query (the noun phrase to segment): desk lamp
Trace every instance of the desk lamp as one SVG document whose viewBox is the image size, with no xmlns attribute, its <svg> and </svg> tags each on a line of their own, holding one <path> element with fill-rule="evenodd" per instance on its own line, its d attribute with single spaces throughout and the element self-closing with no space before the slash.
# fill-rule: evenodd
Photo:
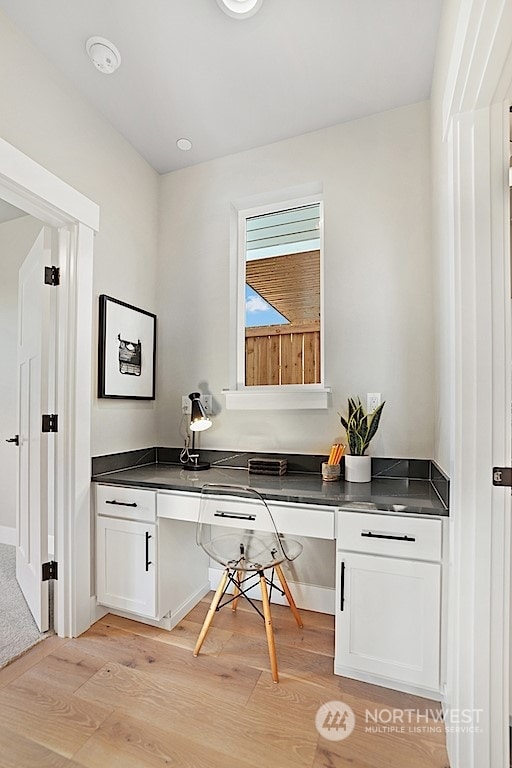
<svg viewBox="0 0 512 768">
<path fill-rule="evenodd" d="M 191 450 L 188 455 L 188 460 L 183 466 L 184 469 L 193 470 L 204 470 L 209 468 L 210 464 L 206 462 L 199 462 L 199 452 L 195 448 L 195 433 L 206 430 L 212 426 L 212 422 L 206 414 L 203 404 L 200 399 L 201 395 L 199 392 L 194 392 L 188 395 L 191 401 L 191 413 L 190 430 L 192 433 L 192 443 Z"/>
</svg>

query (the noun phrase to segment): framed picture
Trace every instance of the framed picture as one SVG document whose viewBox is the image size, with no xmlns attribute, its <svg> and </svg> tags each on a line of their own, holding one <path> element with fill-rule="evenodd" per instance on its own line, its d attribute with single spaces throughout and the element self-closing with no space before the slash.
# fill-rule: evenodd
<svg viewBox="0 0 512 768">
<path fill-rule="evenodd" d="M 105 295 L 101 295 L 99 299 L 98 398 L 155 399 L 156 315 Z"/>
</svg>

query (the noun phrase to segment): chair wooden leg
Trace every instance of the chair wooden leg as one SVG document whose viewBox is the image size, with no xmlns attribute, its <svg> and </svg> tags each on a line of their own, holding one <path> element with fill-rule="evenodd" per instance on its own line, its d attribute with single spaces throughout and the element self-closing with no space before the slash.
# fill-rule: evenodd
<svg viewBox="0 0 512 768">
<path fill-rule="evenodd" d="M 212 621 L 216 610 L 222 596 L 228 577 L 229 570 L 225 570 L 222 577 L 211 603 L 193 652 L 194 657 L 198 655 Z"/>
<path fill-rule="evenodd" d="M 271 614 L 270 609 L 270 605 L 267 588 L 265 576 L 263 572 L 260 572 L 260 582 L 266 633 L 273 682 L 277 683 L 279 682 L 277 662 Z"/>
<path fill-rule="evenodd" d="M 234 596 L 232 604 L 232 612 L 236 611 L 238 602 L 239 594 L 240 596 L 240 591 L 239 587 L 235 584 L 233 594 Z M 242 579 L 242 575 L 243 575 L 241 571 L 237 571 L 236 574 L 238 583 L 240 583 Z"/>
<path fill-rule="evenodd" d="M 296 620 L 298 627 L 301 628 L 303 627 L 303 623 L 290 590 L 286 579 L 280 565 L 276 565 L 275 568 L 282 588 L 285 593 L 288 602 L 291 610 Z"/>
</svg>

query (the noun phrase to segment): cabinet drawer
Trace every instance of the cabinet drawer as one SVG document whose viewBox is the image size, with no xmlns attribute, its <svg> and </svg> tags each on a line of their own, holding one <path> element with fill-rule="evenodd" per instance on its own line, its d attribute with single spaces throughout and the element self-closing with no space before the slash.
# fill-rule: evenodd
<svg viewBox="0 0 512 768">
<path fill-rule="evenodd" d="M 442 520 L 408 517 L 382 514 L 338 511 L 337 524 L 337 549 L 411 559 L 440 561 L 442 554 Z"/>
<path fill-rule="evenodd" d="M 322 507 L 313 504 L 309 505 L 281 504 L 270 502 L 269 506 L 279 532 L 294 535 L 333 540 L 334 539 L 335 507 Z"/>
<path fill-rule="evenodd" d="M 158 517 L 180 520 L 184 520 L 197 523 L 198 519 L 200 499 L 200 495 L 193 492 L 159 492 L 157 499 Z"/>
<path fill-rule="evenodd" d="M 156 522 L 156 492 L 151 490 L 118 486 L 97 485 L 96 492 L 96 510 L 98 515 L 150 522 Z"/>
<path fill-rule="evenodd" d="M 277 530 L 282 533 L 334 540 L 334 508 L 325 508 L 312 505 L 277 504 L 269 501 L 269 505 Z M 271 530 L 268 520 L 251 501 L 229 497 L 219 497 L 218 503 L 212 511 L 212 523 L 226 527 L 245 527 L 257 530 Z M 197 522 L 199 513 L 200 494 L 173 492 L 169 493 L 161 492 L 158 496 L 158 517 Z"/>
</svg>

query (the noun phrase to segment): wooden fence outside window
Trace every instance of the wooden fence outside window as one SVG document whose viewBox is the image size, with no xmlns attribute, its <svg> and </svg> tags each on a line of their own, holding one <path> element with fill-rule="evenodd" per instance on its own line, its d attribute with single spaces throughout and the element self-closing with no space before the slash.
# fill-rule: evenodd
<svg viewBox="0 0 512 768">
<path fill-rule="evenodd" d="M 282 325 L 246 328 L 245 342 L 246 386 L 320 383 L 320 332 L 318 322 L 294 326 Z"/>
</svg>

